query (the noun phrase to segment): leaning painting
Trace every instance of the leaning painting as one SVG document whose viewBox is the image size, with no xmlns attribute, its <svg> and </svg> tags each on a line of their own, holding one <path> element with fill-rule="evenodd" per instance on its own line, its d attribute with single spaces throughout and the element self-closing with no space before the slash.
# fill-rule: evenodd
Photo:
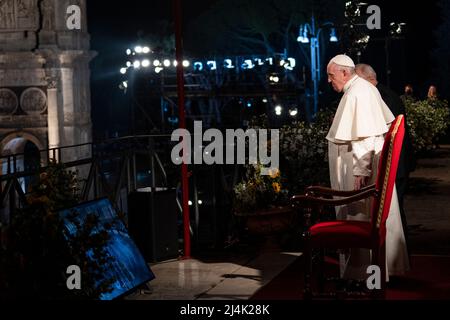
<svg viewBox="0 0 450 320">
<path fill-rule="evenodd" d="M 111 300 L 122 296 L 143 284 L 155 278 L 153 273 L 147 264 L 133 241 L 130 237 L 126 228 L 122 221 L 119 219 L 115 210 L 108 199 L 101 199 L 82 204 L 75 207 L 59 211 L 64 223 L 64 236 L 69 245 L 73 237 L 85 223 L 89 223 L 89 216 L 96 215 L 97 219 L 94 220 L 96 224 L 91 230 L 92 234 L 97 234 L 106 231 L 108 241 L 104 249 L 106 253 L 107 259 L 102 259 L 101 263 L 108 263 L 104 273 L 102 273 L 92 285 L 96 286 L 107 281 L 111 281 L 110 291 L 100 294 L 100 300 Z M 87 254 L 89 259 L 96 259 L 96 253 L 91 249 Z M 95 270 L 88 270 L 88 272 L 95 272 Z"/>
</svg>

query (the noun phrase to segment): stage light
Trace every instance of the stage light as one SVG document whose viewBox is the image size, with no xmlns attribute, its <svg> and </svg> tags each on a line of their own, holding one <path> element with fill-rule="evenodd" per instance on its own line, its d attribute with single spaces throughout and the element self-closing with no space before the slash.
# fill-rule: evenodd
<svg viewBox="0 0 450 320">
<path fill-rule="evenodd" d="M 190 66 L 190 62 L 186 60 L 184 60 L 182 64 L 183 64 L 183 67 L 187 67 L 186 68 Z"/>
<path fill-rule="evenodd" d="M 160 73 L 163 69 L 162 67 L 156 67 L 155 70 L 156 73 Z"/>
<path fill-rule="evenodd" d="M 154 60 L 153 63 L 154 66 L 157 67 L 161 65 L 159 64 L 161 64 L 159 60 Z"/>
<path fill-rule="evenodd" d="M 210 70 L 212 70 L 212 71 L 217 69 L 217 65 L 216 61 L 207 61 L 207 65 L 209 66 Z"/>
<path fill-rule="evenodd" d="M 251 102 L 247 102 L 247 107 L 250 108 L 252 107 L 252 103 Z"/>
<path fill-rule="evenodd" d="M 127 70 L 127 68 L 121 68 L 120 71 L 121 74 L 126 74 Z"/>
<path fill-rule="evenodd" d="M 282 113 L 283 108 L 279 105 L 278 104 L 275 108 L 275 111 L 276 115 L 280 116 Z"/>
<path fill-rule="evenodd" d="M 124 81 L 123 80 L 122 85 L 124 88 L 128 88 L 128 81 Z"/>
<path fill-rule="evenodd" d="M 338 42 L 338 39 L 336 35 L 336 31 L 335 28 L 331 28 L 330 39 L 329 38 L 330 42 Z"/>
<path fill-rule="evenodd" d="M 268 99 L 264 98 L 262 100 L 263 103 L 268 103 Z"/>
<path fill-rule="evenodd" d="M 294 68 L 296 65 L 296 60 L 293 58 L 288 58 L 289 63 L 290 67 Z"/>
<path fill-rule="evenodd" d="M 133 64 L 129 61 L 127 61 L 126 64 L 127 67 L 131 67 L 132 65 Z"/>
<path fill-rule="evenodd" d="M 232 69 L 236 67 L 233 66 L 233 63 L 231 59 L 225 59 L 224 62 L 224 67 L 228 69 Z"/>
<path fill-rule="evenodd" d="M 178 61 L 174 60 L 173 62 L 173 66 L 176 67 L 178 66 Z"/>
<path fill-rule="evenodd" d="M 164 66 L 166 67 L 170 67 L 171 63 L 170 60 L 166 59 L 163 61 Z"/>
<path fill-rule="evenodd" d="M 289 110 L 289 112 L 290 116 L 295 117 L 298 113 L 298 109 L 296 108 L 294 109 Z"/>
<path fill-rule="evenodd" d="M 144 47 L 143 47 L 142 51 L 145 55 L 146 54 L 150 52 L 150 48 L 146 46 Z"/>
<path fill-rule="evenodd" d="M 256 66 L 255 65 L 252 60 L 248 59 L 247 60 L 246 59 L 242 65 L 242 68 L 245 69 L 252 69 Z"/>
<path fill-rule="evenodd" d="M 136 46 L 134 50 L 136 53 L 142 53 L 143 49 L 141 46 Z"/>
<path fill-rule="evenodd" d="M 126 52 L 127 55 L 131 55 L 132 53 L 131 49 L 127 49 Z"/>
<path fill-rule="evenodd" d="M 275 83 L 278 83 L 280 80 L 278 76 L 270 76 L 269 80 Z"/>
<path fill-rule="evenodd" d="M 136 60 L 135 62 L 134 60 L 133 67 L 136 69 L 140 68 L 141 63 L 139 62 L 141 61 Z"/>
<path fill-rule="evenodd" d="M 201 205 L 203 204 L 203 201 L 202 200 L 198 200 L 198 204 Z"/>
<path fill-rule="evenodd" d="M 141 64 L 142 64 L 142 67 L 146 68 L 150 66 L 150 61 L 148 59 L 144 59 L 146 60 L 143 60 Z"/>
<path fill-rule="evenodd" d="M 199 62 L 195 62 L 194 65 L 194 70 L 197 71 L 203 71 L 203 63 Z"/>
<path fill-rule="evenodd" d="M 194 205 L 193 204 L 193 203 L 190 199 L 188 202 L 189 207 L 190 206 Z"/>
</svg>

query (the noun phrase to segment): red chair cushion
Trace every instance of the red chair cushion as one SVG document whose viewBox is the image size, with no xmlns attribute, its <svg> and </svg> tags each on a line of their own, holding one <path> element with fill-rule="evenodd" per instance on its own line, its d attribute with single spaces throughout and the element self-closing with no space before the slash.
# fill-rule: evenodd
<svg viewBox="0 0 450 320">
<path fill-rule="evenodd" d="M 372 226 L 370 222 L 356 221 L 349 221 L 337 220 L 339 221 L 324 222 L 313 225 L 309 230 L 310 232 L 310 244 L 312 247 L 343 248 L 371 248 L 373 243 L 371 237 L 371 230 Z"/>
</svg>

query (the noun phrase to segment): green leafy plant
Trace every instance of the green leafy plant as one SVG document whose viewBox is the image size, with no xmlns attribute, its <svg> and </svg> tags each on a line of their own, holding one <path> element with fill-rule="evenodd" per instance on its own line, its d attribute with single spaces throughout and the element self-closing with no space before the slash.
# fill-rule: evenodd
<svg viewBox="0 0 450 320">
<path fill-rule="evenodd" d="M 297 121 L 284 126 L 280 130 L 280 138 L 279 142 L 280 152 L 280 171 L 268 176 L 261 176 L 261 165 L 253 166 L 246 166 L 243 180 L 234 187 L 234 212 L 249 212 L 286 204 L 289 196 L 303 192 L 305 187 L 314 184 L 329 185 L 328 148 L 326 137 L 334 116 L 333 110 L 327 110 L 318 112 L 312 124 L 302 121 Z M 248 126 L 253 129 L 266 129 L 270 126 L 266 115 L 252 118 Z M 274 192 L 279 187 L 281 192 Z M 275 182 L 277 188 L 273 187 Z"/>
<path fill-rule="evenodd" d="M 251 214 L 259 210 L 269 209 L 278 206 L 283 205 L 287 199 L 288 192 L 283 187 L 280 171 L 277 169 L 273 170 L 269 175 L 262 175 L 261 173 L 262 165 L 258 164 L 259 165 L 250 165 L 246 167 L 246 174 L 244 179 L 234 187 L 234 210 L 237 215 L 244 215 Z"/>
<path fill-rule="evenodd" d="M 0 283 L 0 293 L 5 292 L 10 297 L 38 297 L 42 299 L 98 299 L 102 293 L 110 292 L 114 279 L 102 280 L 102 275 L 108 267 L 109 258 L 105 250 L 105 246 L 109 239 L 107 231 L 93 232 L 98 222 L 98 216 L 90 215 L 82 226 L 78 224 L 77 231 L 71 238 L 73 245 L 69 246 L 64 236 L 64 228 L 62 219 L 58 216 L 58 210 L 76 205 L 79 201 L 79 190 L 77 177 L 75 172 L 67 170 L 63 165 L 52 162 L 40 175 L 38 181 L 31 189 L 26 199 L 26 206 L 16 211 L 11 218 L 11 224 L 2 232 L 4 236 L 0 269 L 4 278 Z M 69 265 L 78 265 L 82 272 L 81 283 L 82 291 L 68 291 L 66 284 L 66 270 Z M 76 215 L 74 211 L 68 218 L 72 223 L 77 224 Z M 89 260 L 88 255 L 94 258 Z"/>
<path fill-rule="evenodd" d="M 417 152 L 421 152 L 432 149 L 441 136 L 445 135 L 450 119 L 450 112 L 448 107 L 448 103 L 446 100 L 430 99 L 415 101 L 411 99 L 404 100 L 407 116 L 407 122 L 409 126 L 413 145 Z"/>
<path fill-rule="evenodd" d="M 321 111 L 316 115 L 314 123 L 298 121 L 286 126 L 282 127 L 280 134 L 280 155 L 282 159 L 283 171 L 286 177 L 288 190 L 293 194 L 302 193 L 305 187 L 312 185 L 321 185 L 329 183 L 328 150 L 328 144 L 326 138 L 328 131 L 334 116 L 333 111 Z"/>
</svg>

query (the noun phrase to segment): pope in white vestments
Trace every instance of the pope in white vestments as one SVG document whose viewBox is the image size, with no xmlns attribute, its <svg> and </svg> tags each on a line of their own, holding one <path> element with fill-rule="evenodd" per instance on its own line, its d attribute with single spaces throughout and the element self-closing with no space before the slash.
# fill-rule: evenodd
<svg viewBox="0 0 450 320">
<path fill-rule="evenodd" d="M 354 63 L 351 58 L 345 55 L 338 55 L 331 60 L 327 69 L 328 79 L 336 92 L 343 92 L 343 96 L 338 107 L 331 127 L 327 137 L 329 144 L 329 160 L 331 185 L 334 190 L 357 190 L 367 185 L 375 183 L 379 156 L 384 144 L 384 135 L 395 118 L 382 99 L 376 87 L 356 75 Z M 410 268 L 395 187 L 387 224 L 386 247 L 387 279 L 389 275 L 401 274 Z M 366 271 L 370 264 L 370 250 L 364 249 L 352 249 L 348 252 L 341 252 L 340 257 L 341 277 L 355 279 L 366 279 L 368 275 Z M 370 200 L 363 200 L 352 204 L 336 208 L 337 219 L 365 221 L 370 220 Z"/>
</svg>

